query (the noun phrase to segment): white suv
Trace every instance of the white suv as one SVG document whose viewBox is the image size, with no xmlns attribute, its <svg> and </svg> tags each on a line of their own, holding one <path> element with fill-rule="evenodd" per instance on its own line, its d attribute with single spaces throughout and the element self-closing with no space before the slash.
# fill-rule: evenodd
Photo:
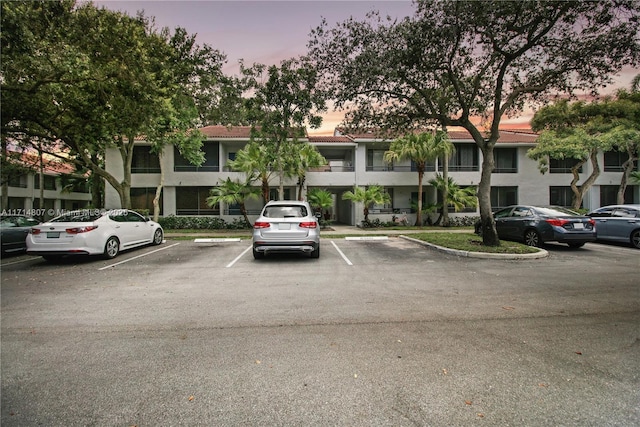
<svg viewBox="0 0 640 427">
<path fill-rule="evenodd" d="M 309 254 L 311 258 L 319 258 L 320 252 L 320 228 L 317 216 L 313 212 L 307 201 L 290 201 L 271 201 L 266 204 L 254 224 L 252 241 L 254 258 L 259 259 L 272 252 L 301 252 Z"/>
</svg>

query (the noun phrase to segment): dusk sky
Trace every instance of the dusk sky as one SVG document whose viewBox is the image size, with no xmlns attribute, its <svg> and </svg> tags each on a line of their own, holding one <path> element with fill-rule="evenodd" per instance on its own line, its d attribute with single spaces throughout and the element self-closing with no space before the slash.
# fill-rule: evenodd
<svg viewBox="0 0 640 427">
<path fill-rule="evenodd" d="M 369 0 L 353 1 L 291 1 L 255 0 L 215 1 L 211 0 L 197 1 L 136 1 L 121 0 L 117 1 L 93 1 L 95 5 L 125 12 L 133 16 L 142 9 L 147 17 L 155 17 L 157 27 L 183 27 L 191 34 L 197 34 L 198 44 L 206 44 L 226 54 L 228 61 L 223 71 L 230 75 L 238 73 L 238 60 L 244 59 L 245 64 L 262 63 L 269 65 L 278 63 L 282 60 L 305 54 L 310 31 L 319 25 L 323 16 L 332 26 L 351 17 L 363 19 L 370 10 L 379 10 L 383 16 L 388 15 L 400 18 L 414 14 L 411 1 L 401 0 L 373 1 Z M 310 134 L 330 135 L 342 119 L 343 113 L 329 111 L 324 117 L 323 126 L 316 130 L 309 129 Z M 631 78 L 640 71 L 631 70 L 621 77 L 619 86 L 629 87 Z M 522 123 L 526 126 L 529 118 L 514 119 L 514 124 Z M 505 125 L 509 124 L 505 117 Z"/>
</svg>

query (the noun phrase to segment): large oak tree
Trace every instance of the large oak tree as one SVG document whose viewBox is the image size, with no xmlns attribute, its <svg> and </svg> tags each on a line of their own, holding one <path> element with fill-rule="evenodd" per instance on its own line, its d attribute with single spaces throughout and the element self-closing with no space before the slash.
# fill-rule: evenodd
<svg viewBox="0 0 640 427">
<path fill-rule="evenodd" d="M 640 6 L 636 0 L 566 1 L 490 1 L 416 0 L 414 15 L 400 20 L 385 19 L 372 12 L 365 21 L 350 19 L 331 27 L 325 20 L 311 33 L 308 56 L 323 77 L 322 86 L 328 98 L 333 100 L 337 109 L 347 109 L 345 119 L 347 127 L 384 129 L 404 133 L 408 130 L 435 126 L 464 128 L 470 133 L 484 156 L 478 193 L 484 245 L 499 245 L 491 210 L 490 193 L 494 158 L 493 154 L 502 118 L 521 114 L 526 106 L 542 103 L 551 93 L 573 94 L 579 91 L 594 91 L 612 81 L 612 77 L 624 67 L 638 63 L 640 48 L 638 29 Z"/>
</svg>

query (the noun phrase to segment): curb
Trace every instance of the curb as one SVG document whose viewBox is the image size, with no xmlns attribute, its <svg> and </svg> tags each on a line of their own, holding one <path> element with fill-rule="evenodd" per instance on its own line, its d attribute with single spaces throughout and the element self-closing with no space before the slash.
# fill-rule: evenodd
<svg viewBox="0 0 640 427">
<path fill-rule="evenodd" d="M 443 247 L 404 235 L 400 235 L 399 237 L 412 242 L 449 254 L 462 257 L 488 259 L 501 259 L 516 260 L 527 259 L 525 260 L 534 259 L 539 259 L 548 257 L 549 253 L 543 249 L 537 248 L 538 252 L 525 254 L 508 254 L 494 253 L 476 252 L 459 250 Z"/>
</svg>

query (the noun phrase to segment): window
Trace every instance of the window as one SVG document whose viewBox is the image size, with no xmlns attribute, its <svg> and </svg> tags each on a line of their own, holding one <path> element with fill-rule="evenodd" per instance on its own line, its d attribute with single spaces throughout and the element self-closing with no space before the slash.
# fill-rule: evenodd
<svg viewBox="0 0 640 427">
<path fill-rule="evenodd" d="M 492 210 L 496 210 L 501 209 L 508 206 L 514 205 L 518 203 L 518 186 L 497 186 L 495 187 L 491 187 L 490 196 Z"/>
<path fill-rule="evenodd" d="M 156 187 L 151 187 L 149 188 L 131 188 L 130 192 L 131 202 L 132 209 L 139 210 L 147 210 L 151 213 L 154 209 L 153 204 L 153 200 L 155 196 Z M 160 214 L 162 214 L 163 202 L 162 193 L 159 202 Z"/>
<path fill-rule="evenodd" d="M 192 164 L 185 158 L 181 155 L 177 147 L 174 146 L 174 172 L 215 172 L 219 171 L 219 142 L 205 142 L 202 147 L 202 151 L 204 152 L 205 160 L 201 166 L 196 166 Z"/>
<path fill-rule="evenodd" d="M 151 146 L 134 146 L 131 173 L 160 173 L 160 169 L 159 158 L 157 154 L 151 153 Z"/>
<path fill-rule="evenodd" d="M 623 172 L 623 164 L 629 159 L 628 153 L 619 151 L 610 151 L 604 153 L 604 172 Z"/>
<path fill-rule="evenodd" d="M 269 192 L 269 200 L 279 200 L 279 188 L 274 188 L 270 187 Z M 283 188 L 284 192 L 283 196 L 284 200 L 292 200 L 291 197 L 291 192 L 289 188 Z"/>
<path fill-rule="evenodd" d="M 371 149 L 367 151 L 367 164 L 366 171 L 386 171 L 393 170 L 393 164 L 389 163 L 384 160 L 384 154 L 387 150 L 379 150 Z"/>
<path fill-rule="evenodd" d="M 517 150 L 514 146 L 513 148 L 494 148 L 494 158 L 495 166 L 494 173 L 518 173 Z"/>
<path fill-rule="evenodd" d="M 432 172 L 436 170 L 436 164 L 435 160 L 424 163 L 426 164 L 425 165 L 425 172 Z M 411 164 L 411 171 L 413 172 L 417 172 L 417 169 L 416 164 L 412 159 Z"/>
<path fill-rule="evenodd" d="M 449 160 L 449 171 L 479 171 L 479 158 L 478 149 L 475 144 L 465 144 L 455 143 L 454 145 L 456 150 Z M 443 166 L 443 162 L 440 160 L 438 169 L 442 172 Z"/>
<path fill-rule="evenodd" d="M 412 192 L 411 195 L 411 206 L 408 210 L 412 213 L 416 213 L 417 209 L 418 196 L 418 192 Z M 423 209 L 427 206 L 427 202 L 426 193 L 424 192 L 423 191 L 422 196 Z"/>
<path fill-rule="evenodd" d="M 389 202 L 384 204 L 374 204 L 370 210 L 371 213 L 389 213 L 393 211 L 393 188 L 383 188 L 383 192 L 386 192 L 389 196 Z"/>
<path fill-rule="evenodd" d="M 47 190 L 56 190 L 56 177 L 48 175 L 44 175 L 44 189 Z M 40 178 L 38 173 L 34 177 L 34 188 L 39 190 L 40 186 Z"/>
<path fill-rule="evenodd" d="M 600 188 L 600 206 L 604 206 L 618 204 L 617 200 L 617 196 L 619 187 L 618 185 L 601 185 Z M 636 186 L 628 185 L 625 190 L 624 197 L 624 203 L 632 204 L 639 202 L 634 199 L 634 190 Z"/>
<path fill-rule="evenodd" d="M 550 193 L 549 200 L 550 205 L 568 207 L 572 207 L 574 195 L 571 187 L 567 186 L 549 186 Z"/>
<path fill-rule="evenodd" d="M 8 186 L 18 188 L 26 188 L 27 186 L 27 175 L 11 175 L 8 180 Z"/>
<path fill-rule="evenodd" d="M 217 215 L 220 213 L 218 205 L 211 207 L 207 205 L 206 200 L 209 196 L 211 187 L 176 187 L 176 215 Z"/>
<path fill-rule="evenodd" d="M 565 159 L 556 159 L 550 158 L 549 165 L 549 173 L 571 173 L 571 169 L 578 163 L 578 160 L 573 158 Z M 578 170 L 579 174 L 583 172 L 582 165 Z"/>
</svg>

